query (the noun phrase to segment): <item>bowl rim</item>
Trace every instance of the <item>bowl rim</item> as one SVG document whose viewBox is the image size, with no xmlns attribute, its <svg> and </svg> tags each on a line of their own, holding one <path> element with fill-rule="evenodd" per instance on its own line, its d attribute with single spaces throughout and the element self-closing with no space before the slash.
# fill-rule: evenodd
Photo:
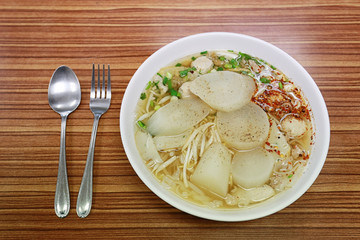
<svg viewBox="0 0 360 240">
<path fill-rule="evenodd" d="M 176 208 L 182 211 L 195 216 L 211 220 L 224 221 L 228 222 L 252 220 L 270 215 L 279 211 L 290 205 L 303 195 L 312 185 L 318 176 L 325 162 L 330 142 L 330 124 L 329 117 L 325 102 L 321 93 L 315 82 L 309 74 L 295 59 L 279 48 L 263 40 L 243 34 L 226 32 L 207 32 L 192 35 L 176 40 L 162 47 L 145 60 L 132 77 L 127 87 L 123 97 L 120 112 L 120 130 L 121 138 L 124 150 L 131 165 L 138 176 L 149 189 L 164 201 Z M 226 44 L 238 41 L 245 45 L 245 49 L 250 46 L 249 51 L 243 51 L 254 56 L 261 57 L 272 64 L 275 62 L 263 56 L 275 56 L 281 60 L 276 61 L 277 65 L 288 77 L 289 75 L 282 66 L 291 66 L 288 71 L 293 71 L 301 77 L 306 80 L 305 83 L 299 82 L 295 82 L 296 85 L 301 85 L 313 93 L 310 98 L 305 94 L 309 101 L 315 102 L 316 108 L 315 128 L 316 136 L 315 143 L 309 161 L 314 155 L 314 151 L 317 151 L 317 161 L 312 164 L 308 163 L 303 175 L 309 175 L 307 179 L 302 181 L 304 185 L 298 187 L 300 180 L 305 178 L 301 177 L 293 187 L 276 195 L 275 197 L 266 201 L 271 207 L 264 207 L 265 204 L 261 203 L 249 208 L 237 210 L 218 210 L 201 207 L 184 200 L 170 191 L 166 190 L 155 178 L 146 167 L 141 158 L 136 148 L 133 134 L 134 128 L 135 108 L 139 94 L 138 93 L 144 89 L 145 85 L 160 68 L 166 66 L 180 57 L 174 57 L 169 60 L 163 60 L 162 57 L 172 54 L 183 57 L 200 52 L 200 50 L 194 51 L 189 53 L 192 49 L 190 44 L 204 41 L 203 49 L 212 50 L 226 49 L 221 47 L 221 39 Z M 153 61 L 161 62 L 156 70 L 153 66 Z M 146 72 L 149 74 L 147 79 L 141 79 L 141 75 Z M 264 55 L 259 54 L 258 47 L 266 52 Z M 185 46 L 190 46 L 189 51 L 182 51 Z M 293 194 L 285 199 L 281 197 L 285 194 Z M 220 47 L 205 48 L 210 45 L 218 46 Z M 144 84 L 141 86 L 136 86 L 140 82 Z M 310 171 L 308 171 L 310 166 L 314 166 Z M 275 203 L 280 198 L 280 204 Z M 297 192 L 293 191 L 297 185 Z M 240 51 L 240 47 L 234 50 Z M 281 61 L 287 60 L 286 64 Z M 310 104 L 314 111 L 313 104 Z"/>
</svg>

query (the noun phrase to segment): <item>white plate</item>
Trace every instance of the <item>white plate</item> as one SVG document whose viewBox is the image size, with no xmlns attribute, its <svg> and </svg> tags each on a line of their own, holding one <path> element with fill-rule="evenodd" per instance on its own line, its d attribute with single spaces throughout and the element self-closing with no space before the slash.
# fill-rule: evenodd
<svg viewBox="0 0 360 240">
<path fill-rule="evenodd" d="M 163 47 L 150 56 L 140 67 L 136 72 L 129 83 L 123 98 L 120 115 L 120 128 L 122 140 L 125 151 L 132 166 L 143 182 L 157 195 L 166 202 L 179 209 L 190 214 L 203 218 L 221 221 L 244 221 L 263 217 L 274 213 L 290 205 L 306 192 L 318 176 L 326 159 L 329 145 L 330 133 L 330 127 L 327 109 L 323 98 L 315 82 L 303 67 L 295 60 L 285 52 L 271 44 L 256 38 L 241 34 L 218 32 L 213 32 L 189 36 L 173 42 Z M 159 69 L 185 56 L 207 50 L 217 50 L 219 49 L 240 51 L 263 59 L 281 70 L 297 85 L 301 87 L 312 108 L 315 125 L 315 142 L 309 162 L 303 175 L 292 188 L 279 194 L 275 197 L 253 207 L 236 210 L 219 210 L 201 207 L 184 200 L 162 187 L 145 165 L 139 154 L 135 144 L 134 135 L 135 109 L 140 95 L 147 83 Z"/>
</svg>

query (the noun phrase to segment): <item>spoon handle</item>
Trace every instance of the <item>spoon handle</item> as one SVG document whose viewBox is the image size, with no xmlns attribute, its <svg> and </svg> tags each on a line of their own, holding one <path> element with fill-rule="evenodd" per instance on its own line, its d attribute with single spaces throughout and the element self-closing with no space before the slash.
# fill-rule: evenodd
<svg viewBox="0 0 360 240">
<path fill-rule="evenodd" d="M 78 195 L 77 202 L 76 210 L 79 217 L 84 218 L 88 216 L 90 212 L 92 205 L 93 180 L 93 165 L 94 155 L 95 143 L 98 125 L 99 120 L 101 115 L 94 114 L 94 120 L 91 138 L 88 153 L 86 164 L 83 176 Z"/>
<path fill-rule="evenodd" d="M 66 124 L 67 116 L 61 116 L 61 137 L 60 146 L 59 163 L 57 181 L 54 206 L 56 215 L 60 218 L 64 218 L 68 215 L 70 208 L 70 198 L 68 180 L 67 176 L 66 159 L 65 141 L 66 131 Z"/>
</svg>

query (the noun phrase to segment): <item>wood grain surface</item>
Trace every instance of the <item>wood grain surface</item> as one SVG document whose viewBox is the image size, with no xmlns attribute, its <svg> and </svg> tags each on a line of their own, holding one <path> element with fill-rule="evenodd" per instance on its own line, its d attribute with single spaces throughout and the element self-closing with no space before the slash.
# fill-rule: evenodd
<svg viewBox="0 0 360 240">
<path fill-rule="evenodd" d="M 146 0 L 136 1 L 93 1 L 14 0 L 0 2 L 0 239 L 111 239 L 115 238 L 178 239 L 360 239 L 360 70 L 360 1 L 324 0 L 273 1 L 255 0 L 231 1 L 227 0 L 185 1 Z M 184 36 L 211 31 L 222 31 L 246 34 L 263 39 L 286 51 L 304 66 L 318 85 L 326 101 L 331 121 L 331 141 L 327 160 L 321 173 L 311 188 L 297 201 L 280 212 L 261 219 L 245 222 L 226 223 L 201 219 L 182 212 L 167 204 L 150 191 L 137 176 L 129 163 L 122 146 L 119 130 L 119 115 L 123 94 L 130 79 L 142 62 L 162 46 Z M 78 76 L 82 90 L 82 98 L 80 107 L 69 116 L 67 124 L 67 162 L 71 199 L 71 212 L 65 219 L 58 219 L 53 211 L 60 140 L 60 116 L 49 107 L 47 91 L 50 78 L 54 70 L 64 64 L 72 68 Z M 109 111 L 100 119 L 95 152 L 93 210 L 87 219 L 78 218 L 75 210 L 76 200 L 86 159 L 93 120 L 89 107 L 89 94 L 92 62 L 111 64 L 113 97 Z"/>
</svg>

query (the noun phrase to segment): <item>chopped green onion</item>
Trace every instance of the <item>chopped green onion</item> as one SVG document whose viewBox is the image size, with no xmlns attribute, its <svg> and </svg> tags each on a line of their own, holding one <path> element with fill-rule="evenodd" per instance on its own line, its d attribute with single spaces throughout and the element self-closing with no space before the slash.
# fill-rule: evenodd
<svg viewBox="0 0 360 240">
<path fill-rule="evenodd" d="M 283 89 L 283 86 L 282 82 L 279 82 L 279 88 L 282 89 Z"/>
<path fill-rule="evenodd" d="M 156 74 L 162 78 L 164 77 L 159 73 Z"/>
<path fill-rule="evenodd" d="M 228 50 L 228 52 L 235 52 L 232 50 Z"/>
<path fill-rule="evenodd" d="M 236 59 L 232 59 L 231 58 L 230 63 L 232 66 L 232 68 L 236 68 L 238 65 L 238 61 L 237 63 Z"/>
<path fill-rule="evenodd" d="M 147 128 L 145 124 L 141 121 L 137 121 L 137 124 L 140 128 L 145 130 Z"/>
<path fill-rule="evenodd" d="M 171 79 L 172 78 L 172 74 L 169 72 L 167 72 L 166 75 L 167 78 Z"/>
<path fill-rule="evenodd" d="M 263 77 L 259 79 L 261 80 L 260 81 L 263 83 L 270 83 L 270 80 L 267 78 Z"/>
<path fill-rule="evenodd" d="M 204 55 L 208 53 L 208 51 L 203 51 L 199 54 Z"/>
<path fill-rule="evenodd" d="M 225 61 L 225 57 L 224 56 L 220 56 L 219 59 L 221 61 Z"/>
<path fill-rule="evenodd" d="M 158 85 L 160 81 L 156 81 L 158 82 L 153 82 L 153 84 L 157 87 L 155 88 L 159 89 L 159 86 Z"/>
<path fill-rule="evenodd" d="M 171 80 L 166 77 L 164 77 L 163 80 L 163 85 L 165 85 Z"/>
<path fill-rule="evenodd" d="M 153 100 L 150 101 L 150 106 L 153 107 L 155 106 L 155 104 Z"/>
<path fill-rule="evenodd" d="M 266 64 L 268 63 L 264 60 L 259 58 L 258 61 L 262 63 Z"/>
<path fill-rule="evenodd" d="M 261 66 L 262 65 L 260 61 L 255 58 L 251 58 L 251 60 L 253 60 L 257 65 Z"/>
<path fill-rule="evenodd" d="M 140 98 L 142 100 L 146 99 L 146 93 L 141 93 Z"/>
<path fill-rule="evenodd" d="M 173 96 L 178 96 L 178 91 L 174 90 L 176 89 L 171 88 L 170 91 L 170 95 Z"/>
<path fill-rule="evenodd" d="M 293 174 L 289 174 L 291 175 L 288 175 L 288 179 L 289 178 L 293 177 Z"/>
<path fill-rule="evenodd" d="M 277 70 L 275 69 L 277 68 L 272 65 L 269 66 L 274 70 Z"/>
<path fill-rule="evenodd" d="M 177 63 L 175 66 L 175 67 L 179 67 L 183 65 L 181 63 Z"/>
<path fill-rule="evenodd" d="M 245 53 L 240 52 L 238 53 L 240 57 L 246 59 L 244 60 L 249 60 L 253 58 L 249 55 Z"/>
<path fill-rule="evenodd" d="M 171 79 L 168 79 L 167 84 L 170 90 L 172 87 L 172 83 Z"/>
<path fill-rule="evenodd" d="M 169 89 L 172 88 L 172 83 L 171 79 L 167 78 L 169 77 L 164 77 L 163 81 L 163 85 L 168 85 Z"/>
<path fill-rule="evenodd" d="M 182 77 L 182 78 L 186 76 L 187 76 L 188 72 L 194 71 L 197 69 L 194 67 L 190 68 L 189 68 L 179 72 L 180 77 Z"/>
<path fill-rule="evenodd" d="M 150 80 L 147 85 L 146 90 L 150 89 L 151 85 L 152 87 L 152 82 Z"/>
<path fill-rule="evenodd" d="M 228 69 L 232 68 L 232 64 L 227 63 L 223 65 L 225 66 L 224 67 Z"/>
<path fill-rule="evenodd" d="M 218 66 L 217 71 L 223 71 L 224 70 L 223 67 L 219 67 Z"/>
<path fill-rule="evenodd" d="M 194 61 L 195 59 L 196 61 L 196 57 L 192 56 L 194 57 L 190 58 Z"/>
<path fill-rule="evenodd" d="M 156 105 L 154 108 L 155 111 L 159 109 L 160 109 L 160 105 Z"/>
</svg>

